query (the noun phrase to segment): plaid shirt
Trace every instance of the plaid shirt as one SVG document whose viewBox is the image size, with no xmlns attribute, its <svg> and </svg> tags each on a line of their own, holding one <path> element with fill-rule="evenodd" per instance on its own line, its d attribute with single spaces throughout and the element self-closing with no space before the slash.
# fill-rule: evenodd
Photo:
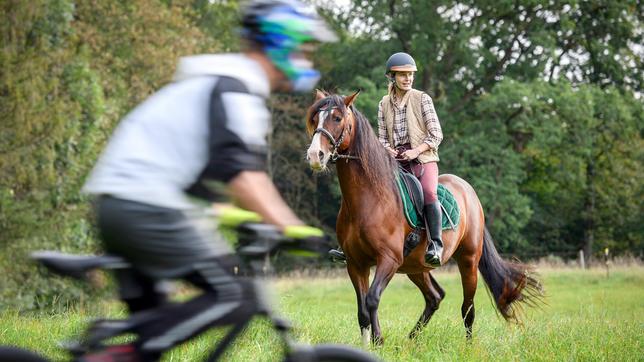
<svg viewBox="0 0 644 362">
<path fill-rule="evenodd" d="M 386 147 L 390 147 L 394 148 L 406 143 L 410 143 L 407 127 L 406 106 L 399 108 L 396 102 L 392 102 L 394 111 L 393 136 L 394 146 L 390 145 L 388 138 L 381 100 L 378 107 L 378 133 L 379 141 Z M 428 134 L 424 141 L 432 149 L 437 151 L 439 145 L 443 139 L 443 135 L 440 123 L 435 110 L 431 97 L 423 92 L 421 99 L 421 104 L 422 116 L 425 123 Z M 395 99 L 395 93 L 392 92 L 390 99 Z"/>
</svg>

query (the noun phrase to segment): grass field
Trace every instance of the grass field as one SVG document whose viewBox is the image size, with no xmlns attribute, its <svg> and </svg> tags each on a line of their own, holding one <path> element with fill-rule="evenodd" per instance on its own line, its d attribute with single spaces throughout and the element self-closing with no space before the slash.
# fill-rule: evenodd
<svg viewBox="0 0 644 362">
<path fill-rule="evenodd" d="M 546 291 L 548 304 L 539 309 L 525 311 L 524 326 L 509 325 L 498 316 L 484 286 L 480 281 L 476 302 L 476 316 L 473 342 L 465 341 L 460 315 L 461 291 L 459 274 L 443 271 L 435 273 L 436 278 L 446 291 L 447 296 L 425 330 L 413 342 L 406 337 L 422 311 L 422 297 L 414 285 L 401 275 L 396 276 L 383 295 L 380 310 L 380 319 L 385 341 L 384 346 L 367 348 L 385 361 L 485 361 L 644 361 L 644 267 L 622 268 L 613 268 L 608 279 L 604 270 L 547 269 L 540 272 Z M 302 343 L 341 343 L 361 347 L 354 293 L 347 276 L 329 278 L 286 278 L 273 281 L 276 303 L 281 313 L 295 324 L 294 336 Z M 65 356 L 55 347 L 57 341 L 67 339 L 79 332 L 90 314 L 81 307 L 62 315 L 21 315 L 17 312 L 3 311 L 0 315 L 0 343 L 27 347 L 59 360 Z M 256 320 L 226 355 L 226 361 L 279 361 L 280 345 L 276 336 L 263 320 Z M 177 348 L 165 357 L 165 361 L 198 361 L 221 333 L 216 330 L 188 345 Z M 91 309 L 117 316 L 123 312 L 119 303 L 111 302 Z"/>
</svg>

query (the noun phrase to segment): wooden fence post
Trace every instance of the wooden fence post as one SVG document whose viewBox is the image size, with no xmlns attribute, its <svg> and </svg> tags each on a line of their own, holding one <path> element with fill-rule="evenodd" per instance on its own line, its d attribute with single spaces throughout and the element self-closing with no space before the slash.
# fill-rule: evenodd
<svg viewBox="0 0 644 362">
<path fill-rule="evenodd" d="M 610 262 L 609 257 L 609 248 L 605 248 L 604 253 L 605 259 L 606 277 L 609 278 L 609 266 Z"/>
<path fill-rule="evenodd" d="M 585 262 L 583 249 L 580 249 L 579 252 L 579 261 L 581 269 L 585 269 Z"/>
</svg>

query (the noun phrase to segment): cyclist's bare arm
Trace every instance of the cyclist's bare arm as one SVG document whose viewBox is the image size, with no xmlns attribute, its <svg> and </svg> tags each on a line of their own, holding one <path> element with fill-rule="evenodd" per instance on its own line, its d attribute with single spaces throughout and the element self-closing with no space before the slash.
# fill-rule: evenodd
<svg viewBox="0 0 644 362">
<path fill-rule="evenodd" d="M 246 209 L 256 212 L 261 215 L 264 221 L 278 226 L 282 228 L 291 225 L 305 225 L 293 212 L 280 195 L 273 183 L 265 172 L 259 171 L 242 171 L 233 178 L 229 183 L 229 189 L 232 195 L 240 206 Z"/>
</svg>

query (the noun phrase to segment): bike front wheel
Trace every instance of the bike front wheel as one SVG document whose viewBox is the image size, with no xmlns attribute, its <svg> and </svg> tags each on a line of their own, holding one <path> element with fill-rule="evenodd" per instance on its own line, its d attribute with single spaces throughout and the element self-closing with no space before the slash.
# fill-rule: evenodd
<svg viewBox="0 0 644 362">
<path fill-rule="evenodd" d="M 306 347 L 301 347 L 294 350 L 285 358 L 284 362 L 297 362 L 301 361 L 322 362 L 379 362 L 380 360 L 371 354 L 361 350 L 347 346 L 341 345 L 335 345 L 329 344 L 327 345 L 318 345 Z"/>
<path fill-rule="evenodd" d="M 49 362 L 48 360 L 37 354 L 27 350 L 21 349 L 16 347 L 0 346 L 0 362 Z"/>
</svg>

